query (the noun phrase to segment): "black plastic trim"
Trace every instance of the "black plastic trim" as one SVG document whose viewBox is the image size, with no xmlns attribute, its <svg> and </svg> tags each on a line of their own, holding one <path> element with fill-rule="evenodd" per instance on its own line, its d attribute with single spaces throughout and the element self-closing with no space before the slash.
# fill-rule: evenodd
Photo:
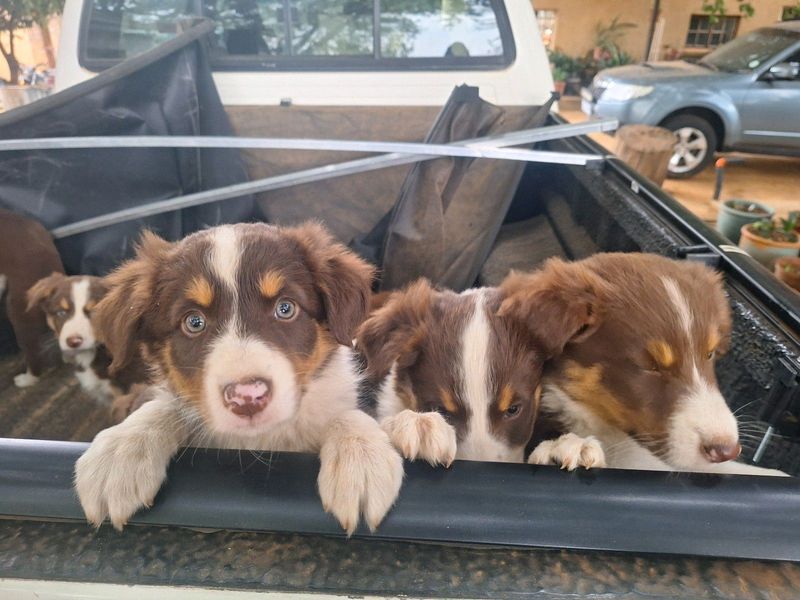
<svg viewBox="0 0 800 600">
<path fill-rule="evenodd" d="M 449 470 L 410 462 L 399 501 L 375 533 L 360 529 L 356 536 L 377 539 L 513 547 L 540 547 L 800 561 L 800 480 L 787 478 L 685 474 L 607 470 L 582 471 L 570 474 L 551 467 L 457 461 Z M 275 454 L 268 466 L 246 452 L 189 450 L 170 467 L 168 480 L 151 509 L 135 515 L 130 524 L 302 533 L 335 536 L 344 535 L 334 519 L 324 513 L 315 487 L 319 460 L 307 454 Z M 72 488 L 73 463 L 88 445 L 82 443 L 0 439 L 0 516 L 26 519 L 83 521 L 83 516 Z"/>
<path fill-rule="evenodd" d="M 507 12 L 503 0 L 490 0 L 495 13 L 504 53 L 500 56 L 480 57 L 395 58 L 391 59 L 373 56 L 333 57 L 277 57 L 266 61 L 263 57 L 229 56 L 221 57 L 209 52 L 209 60 L 213 71 L 230 72 L 329 72 L 374 71 L 379 72 L 438 71 L 472 71 L 503 70 L 516 61 L 516 44 Z M 82 9 L 78 43 L 78 61 L 80 66 L 92 72 L 100 72 L 121 63 L 125 59 L 100 59 L 88 57 L 86 41 L 92 9 L 91 0 L 84 0 Z M 380 54 L 377 47 L 374 52 Z"/>
</svg>

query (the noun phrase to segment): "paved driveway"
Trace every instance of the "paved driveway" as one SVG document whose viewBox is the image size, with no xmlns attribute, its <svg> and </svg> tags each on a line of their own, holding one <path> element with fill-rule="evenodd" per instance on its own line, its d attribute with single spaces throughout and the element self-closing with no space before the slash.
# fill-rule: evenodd
<svg viewBox="0 0 800 600">
<path fill-rule="evenodd" d="M 800 158 L 788 157 L 778 157 L 737 153 L 724 153 L 729 163 L 725 171 L 721 199 L 742 198 L 760 201 L 775 208 L 777 216 L 785 217 L 790 210 L 800 210 Z M 703 220 L 715 223 L 719 203 L 711 200 L 714 191 L 715 171 L 713 166 L 693 178 L 684 180 L 667 179 L 662 187 Z M 561 115 L 572 123 L 586 120 L 586 115 L 577 110 L 572 110 L 562 106 Z M 615 137 L 605 134 L 595 134 L 590 136 L 613 152 L 616 147 Z"/>
</svg>

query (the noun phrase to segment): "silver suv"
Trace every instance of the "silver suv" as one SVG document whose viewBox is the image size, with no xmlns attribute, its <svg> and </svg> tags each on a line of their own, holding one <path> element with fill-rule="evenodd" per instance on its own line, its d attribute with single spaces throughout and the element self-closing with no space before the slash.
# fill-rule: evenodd
<svg viewBox="0 0 800 600">
<path fill-rule="evenodd" d="M 639 123 L 662 126 L 675 132 L 677 141 L 669 168 L 670 177 L 689 178 L 704 169 L 713 159 L 715 151 L 736 150 L 760 153 L 800 155 L 800 22 L 786 22 L 758 29 L 721 46 L 696 63 L 681 61 L 646 63 L 613 68 L 602 71 L 595 77 L 590 88 L 582 90 L 582 108 L 587 114 L 617 118 L 622 123 Z"/>
</svg>

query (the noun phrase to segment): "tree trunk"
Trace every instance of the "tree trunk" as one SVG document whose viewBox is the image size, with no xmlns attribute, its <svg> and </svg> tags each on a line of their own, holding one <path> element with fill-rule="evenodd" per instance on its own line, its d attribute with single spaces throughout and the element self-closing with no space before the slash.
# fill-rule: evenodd
<svg viewBox="0 0 800 600">
<path fill-rule="evenodd" d="M 20 66 L 14 54 L 14 32 L 9 30 L 9 46 L 7 50 L 0 39 L 0 52 L 2 54 L 8 65 L 9 71 L 9 85 L 19 85 Z"/>
<path fill-rule="evenodd" d="M 45 19 L 44 21 L 37 24 L 40 30 L 44 47 L 46 53 L 48 66 L 51 69 L 55 67 L 56 63 L 55 50 L 54 52 L 52 37 L 49 28 L 49 19 Z"/>
<path fill-rule="evenodd" d="M 617 155 L 640 173 L 653 181 L 660 186 L 666 177 L 669 163 L 675 143 L 675 137 L 672 132 L 664 128 L 641 125 L 626 125 L 619 129 L 616 135 L 617 139 Z"/>
</svg>

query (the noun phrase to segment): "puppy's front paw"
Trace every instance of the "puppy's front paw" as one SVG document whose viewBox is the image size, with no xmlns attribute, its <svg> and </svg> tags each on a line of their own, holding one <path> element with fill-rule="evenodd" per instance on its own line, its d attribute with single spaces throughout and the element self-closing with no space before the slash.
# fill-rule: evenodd
<svg viewBox="0 0 800 600">
<path fill-rule="evenodd" d="M 534 450 L 528 459 L 529 464 L 549 465 L 554 464 L 572 472 L 579 466 L 587 468 L 601 468 L 606 466 L 604 453 L 598 440 L 592 436 L 582 438 L 572 433 L 567 433 L 556 439 L 542 442 Z"/>
<path fill-rule="evenodd" d="M 39 378 L 28 371 L 28 372 L 18 374 L 14 378 L 14 382 L 15 386 L 19 388 L 23 388 L 30 387 L 36 384 L 39 380 Z"/>
<path fill-rule="evenodd" d="M 441 465 L 449 467 L 455 458 L 457 447 L 457 439 L 455 430 L 444 418 L 441 414 L 434 412 L 421 413 L 410 410 L 404 410 L 399 413 L 382 421 L 381 426 L 397 449 L 401 452 L 404 457 L 411 460 L 422 459 L 434 466 Z"/>
<path fill-rule="evenodd" d="M 349 536 L 355 531 L 362 511 L 370 529 L 375 530 L 396 500 L 402 483 L 403 471 L 402 458 L 394 448 L 387 435 L 371 417 L 359 411 L 352 411 L 332 424 L 320 453 L 321 467 L 317 482 L 324 509 L 334 515 Z"/>
<path fill-rule="evenodd" d="M 165 479 L 170 455 L 136 431 L 127 431 L 124 423 L 100 432 L 87 451 L 77 460 L 75 472 L 75 487 L 87 519 L 98 528 L 107 516 L 115 528 L 121 530 L 133 514 L 142 507 L 149 507 Z"/>
</svg>

